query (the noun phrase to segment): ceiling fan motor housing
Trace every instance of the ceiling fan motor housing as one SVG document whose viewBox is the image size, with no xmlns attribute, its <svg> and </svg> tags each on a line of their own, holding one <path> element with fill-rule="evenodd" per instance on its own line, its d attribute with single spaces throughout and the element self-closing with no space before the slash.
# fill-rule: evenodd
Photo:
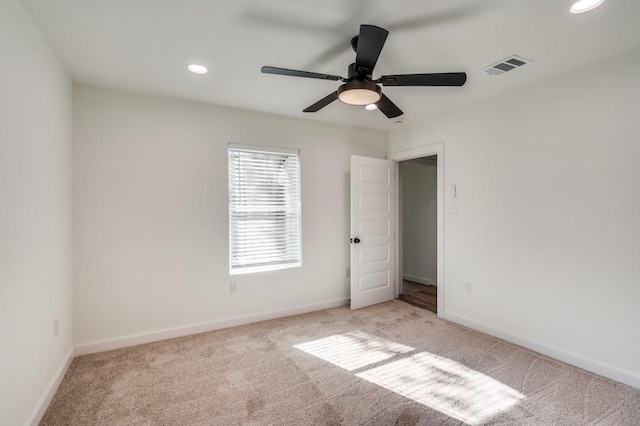
<svg viewBox="0 0 640 426">
<path fill-rule="evenodd" d="M 380 87 L 376 84 L 370 81 L 362 80 L 351 80 L 339 87 L 337 92 L 338 94 L 338 99 L 344 103 L 351 105 L 361 105 L 376 104 L 381 98 L 382 94 Z"/>
<path fill-rule="evenodd" d="M 357 68 L 355 63 L 353 63 L 349 65 L 348 70 L 348 79 L 358 79 L 360 80 L 371 79 L 372 74 L 371 73 L 368 69 L 364 68 L 359 69 Z"/>
</svg>

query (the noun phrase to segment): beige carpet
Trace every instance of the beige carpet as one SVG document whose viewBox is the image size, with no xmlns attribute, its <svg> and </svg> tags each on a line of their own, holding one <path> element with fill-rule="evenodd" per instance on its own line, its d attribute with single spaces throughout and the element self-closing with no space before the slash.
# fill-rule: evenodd
<svg viewBox="0 0 640 426">
<path fill-rule="evenodd" d="M 41 423 L 47 425 L 368 425 L 640 425 L 640 390 L 611 381 L 522 348 L 437 318 L 434 314 L 399 301 L 395 301 L 356 311 L 340 308 L 75 358 Z"/>
</svg>

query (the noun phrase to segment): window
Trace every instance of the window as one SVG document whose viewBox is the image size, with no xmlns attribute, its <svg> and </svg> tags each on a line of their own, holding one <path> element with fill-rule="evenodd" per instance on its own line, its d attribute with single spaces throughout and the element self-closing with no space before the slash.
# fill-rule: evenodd
<svg viewBox="0 0 640 426">
<path fill-rule="evenodd" d="M 229 145 L 229 207 L 230 229 L 230 274 L 238 274 L 295 267 L 301 265 L 301 220 L 299 170 L 299 151 L 236 145 Z"/>
</svg>

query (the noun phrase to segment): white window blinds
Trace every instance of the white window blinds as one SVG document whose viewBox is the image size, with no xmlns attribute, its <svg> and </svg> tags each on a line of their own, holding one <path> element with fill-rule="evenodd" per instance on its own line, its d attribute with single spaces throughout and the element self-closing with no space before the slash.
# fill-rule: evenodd
<svg viewBox="0 0 640 426">
<path fill-rule="evenodd" d="M 230 228 L 230 273 L 235 274 L 278 269 L 299 266 L 301 262 L 301 237 L 300 226 L 301 220 L 299 170 L 299 155 L 297 151 L 264 149 L 231 145 L 229 149 L 229 206 Z"/>
</svg>

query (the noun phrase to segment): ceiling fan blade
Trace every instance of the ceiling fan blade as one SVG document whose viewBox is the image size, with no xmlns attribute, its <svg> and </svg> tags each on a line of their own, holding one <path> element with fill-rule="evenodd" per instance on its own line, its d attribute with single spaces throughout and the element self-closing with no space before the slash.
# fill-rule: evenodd
<svg viewBox="0 0 640 426">
<path fill-rule="evenodd" d="M 455 72 L 453 73 L 443 73 L 421 74 L 390 75 L 382 77 L 375 82 L 383 84 L 383 86 L 461 86 L 465 84 L 467 77 L 465 72 Z"/>
<path fill-rule="evenodd" d="M 260 69 L 262 73 L 279 75 L 300 77 L 318 79 L 324 80 L 339 81 L 344 80 L 343 77 L 334 75 L 324 74 L 312 72 L 303 71 L 280 68 L 268 66 L 264 66 Z"/>
<path fill-rule="evenodd" d="M 403 114 L 403 111 L 398 108 L 389 98 L 382 94 L 380 100 L 375 104 L 379 110 L 389 118 L 394 118 L 399 116 Z"/>
<path fill-rule="evenodd" d="M 388 31 L 379 27 L 371 25 L 361 25 L 358 38 L 355 63 L 357 72 L 362 74 L 371 75 L 384 45 L 388 35 Z"/>
<path fill-rule="evenodd" d="M 324 65 L 328 62 L 351 49 L 348 40 L 343 40 L 330 47 L 315 57 L 312 61 L 308 62 L 305 66 L 312 68 Z"/>
<path fill-rule="evenodd" d="M 329 95 L 310 106 L 303 110 L 303 112 L 316 112 L 338 99 L 338 93 L 337 91 L 330 94 Z"/>
<path fill-rule="evenodd" d="M 476 16 L 487 12 L 491 9 L 498 6 L 496 0 L 486 0 L 479 4 L 466 4 L 460 7 L 424 15 L 414 16 L 404 20 L 386 25 L 389 31 L 410 30 L 421 28 L 431 27 L 438 25 L 451 23 Z"/>
<path fill-rule="evenodd" d="M 308 33 L 313 32 L 330 33 L 335 29 L 321 23 L 311 14 L 304 16 L 298 16 L 295 19 L 284 17 L 288 9 L 276 7 L 272 4 L 262 7 L 256 4 L 259 9 L 251 9 L 244 12 L 240 17 L 244 20 L 252 24 L 256 24 L 276 28 L 280 30 L 285 29 L 299 33 L 303 32 Z"/>
</svg>

